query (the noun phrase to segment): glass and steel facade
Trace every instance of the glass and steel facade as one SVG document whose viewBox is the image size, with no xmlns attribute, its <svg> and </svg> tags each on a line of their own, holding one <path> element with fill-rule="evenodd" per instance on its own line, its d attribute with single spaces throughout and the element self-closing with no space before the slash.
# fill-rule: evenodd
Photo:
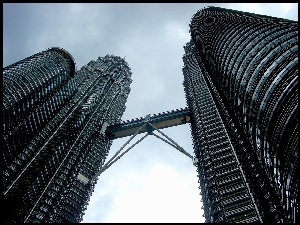
<svg viewBox="0 0 300 225">
<path fill-rule="evenodd" d="M 103 125 L 118 123 L 125 109 L 125 103 L 130 92 L 131 74 L 130 68 L 125 60 L 117 56 L 107 55 L 89 63 L 76 72 L 73 58 L 68 59 L 72 67 L 60 68 L 60 56 L 51 58 L 46 61 L 44 67 L 50 69 L 43 75 L 49 79 L 48 83 L 41 78 L 45 85 L 41 82 L 35 83 L 31 80 L 28 85 L 36 85 L 36 89 L 32 91 L 33 95 L 28 96 L 28 101 L 33 103 L 39 100 L 39 93 L 50 94 L 48 98 L 36 104 L 32 120 L 29 119 L 30 128 L 37 130 L 34 134 L 33 130 L 24 131 L 32 135 L 31 139 L 21 146 L 13 145 L 15 149 L 9 149 L 10 145 L 4 146 L 4 157 L 10 159 L 4 169 L 4 200 L 5 208 L 2 219 L 5 222 L 80 222 L 94 188 L 96 181 L 88 184 L 77 178 L 81 175 L 90 180 L 100 169 L 108 153 L 111 142 L 101 131 Z M 42 67 L 38 57 L 29 58 L 22 62 L 22 66 L 31 71 L 38 67 Z M 18 65 L 14 70 L 16 74 L 22 74 L 28 81 L 34 72 L 24 73 Z M 14 111 L 18 112 L 18 108 L 7 112 L 7 119 L 14 115 Z M 26 137 L 21 131 L 15 130 L 15 136 Z M 19 64 L 20 62 L 4 68 L 4 72 Z M 9 87 L 4 92 L 7 96 L 11 95 Z M 30 110 L 26 108 L 24 114 Z M 9 158 L 5 155 L 10 152 Z M 52 94 L 51 88 L 55 89 Z M 53 75 L 57 72 L 57 77 Z"/>
<path fill-rule="evenodd" d="M 184 47 L 184 86 L 191 124 L 191 130 L 205 218 L 207 222 L 242 222 L 246 223 L 259 222 L 296 222 L 298 182 L 296 173 L 298 166 L 298 88 L 298 22 L 214 7 L 208 7 L 197 12 L 193 17 L 190 24 L 191 41 Z M 83 180 L 91 180 L 99 171 L 108 153 L 112 141 L 103 131 L 106 126 L 120 122 L 130 90 L 131 78 L 130 68 L 125 60 L 117 56 L 107 55 L 92 61 L 76 72 L 74 59 L 65 49 L 51 48 L 3 68 L 3 189 L 4 207 L 1 218 L 2 222 L 59 222 L 80 222 L 95 186 L 96 181 L 88 183 Z"/>
<path fill-rule="evenodd" d="M 192 135 L 195 152 L 195 156 L 199 161 L 197 167 L 204 211 L 206 222 L 211 222 L 215 223 L 222 222 L 232 222 L 243 223 L 260 222 L 259 214 L 256 208 L 244 175 L 232 141 L 229 137 L 230 134 L 225 127 L 220 114 L 225 112 L 224 105 L 220 110 L 210 89 L 213 87 L 203 64 L 197 62 L 197 53 L 194 44 L 191 42 L 185 46 L 185 54 L 183 58 L 185 65 L 183 69 L 186 96 L 191 115 L 191 121 Z M 231 122 L 227 116 L 229 124 Z"/>
<path fill-rule="evenodd" d="M 3 71 L 3 134 L 4 140 L 3 144 L 4 154 L 4 162 L 5 166 L 9 166 L 16 167 L 18 163 L 14 162 L 16 155 L 21 153 L 22 149 L 29 143 L 54 116 L 68 100 L 69 96 L 60 94 L 61 89 L 65 89 L 69 80 L 74 76 L 75 70 L 75 62 L 72 56 L 66 50 L 58 48 L 52 48 L 34 55 L 4 68 Z M 45 111 L 53 111 L 53 113 L 45 113 Z"/>
<path fill-rule="evenodd" d="M 257 207 L 258 215 L 262 222 L 296 222 L 298 182 L 296 171 L 298 164 L 298 94 L 298 23 L 293 21 L 214 7 L 208 7 L 197 12 L 193 17 L 190 24 L 190 29 L 192 40 L 185 46 L 184 65 L 183 71 L 185 79 L 184 83 L 187 101 L 192 114 L 192 134 L 195 146 L 195 153 L 199 158 L 198 170 L 204 204 L 205 215 L 207 222 L 222 221 L 211 208 L 217 201 L 211 196 L 206 194 L 209 185 L 216 189 L 222 203 L 221 214 L 224 221 L 231 221 L 230 217 L 226 215 L 228 208 L 226 200 L 231 194 L 224 190 L 226 196 L 222 196 L 222 183 L 218 178 L 220 171 L 215 167 L 219 158 L 213 156 L 215 151 L 225 153 L 227 148 L 226 141 L 221 138 L 224 132 L 228 134 L 232 149 L 237 157 L 253 200 L 253 206 Z M 214 115 L 213 110 L 217 111 L 225 130 L 222 134 L 215 122 L 218 116 Z M 237 215 L 243 214 L 240 207 L 236 207 L 236 219 L 246 218 Z M 238 199 L 249 199 L 248 195 L 235 193 Z M 207 91 L 209 98 L 203 97 L 200 93 Z M 231 158 L 224 161 L 229 164 Z M 226 182 L 231 182 L 228 175 Z M 205 165 L 212 163 L 213 167 Z M 235 161 L 233 168 L 237 168 Z M 237 179 L 239 175 L 232 176 Z M 206 161 L 207 157 L 211 159 Z"/>
</svg>

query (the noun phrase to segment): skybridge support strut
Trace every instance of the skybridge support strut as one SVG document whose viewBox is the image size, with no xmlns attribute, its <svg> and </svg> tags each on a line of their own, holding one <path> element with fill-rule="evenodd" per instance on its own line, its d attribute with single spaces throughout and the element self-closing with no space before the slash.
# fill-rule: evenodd
<svg viewBox="0 0 300 225">
<path fill-rule="evenodd" d="M 161 131 L 154 126 L 154 125 L 149 122 L 147 123 L 156 130 L 170 141 L 171 142 L 169 142 L 162 138 L 157 135 L 154 135 L 153 133 L 153 135 L 169 144 L 173 147 L 175 148 L 190 158 L 193 159 L 193 156 L 192 156 L 180 146 L 173 140 Z"/>
<path fill-rule="evenodd" d="M 81 174 L 78 174 L 78 179 L 87 184 L 91 184 L 96 180 L 98 176 L 106 170 L 114 163 L 117 161 L 131 149 L 143 140 L 149 135 L 152 135 L 165 142 L 171 146 L 178 150 L 185 155 L 193 160 L 193 164 L 195 165 L 195 158 L 180 146 L 172 139 L 167 135 L 154 126 L 151 122 L 149 122 L 150 115 L 149 115 L 145 117 L 144 123 L 132 136 L 129 140 L 125 142 L 125 143 L 113 156 L 110 160 L 108 160 L 106 164 L 101 168 L 99 172 L 97 172 L 93 178 L 89 180 L 89 179 L 85 177 Z M 136 135 L 140 133 L 140 132 L 146 125 L 147 131 L 147 132 L 143 137 L 138 140 L 132 145 L 122 153 L 121 152 L 125 147 Z M 158 131 L 161 135 L 165 137 L 165 138 L 161 137 L 153 132 L 154 131 Z"/>
</svg>

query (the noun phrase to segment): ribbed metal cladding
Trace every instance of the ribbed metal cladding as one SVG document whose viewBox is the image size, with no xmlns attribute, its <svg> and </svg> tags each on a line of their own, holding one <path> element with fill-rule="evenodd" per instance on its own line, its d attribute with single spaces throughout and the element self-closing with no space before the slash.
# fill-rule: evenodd
<svg viewBox="0 0 300 225">
<path fill-rule="evenodd" d="M 214 7 L 209 7 L 197 12 L 191 20 L 190 29 L 191 35 L 199 54 L 197 60 L 203 64 L 215 88 L 212 92 L 215 99 L 220 98 L 222 103 L 218 103 L 218 109 L 223 103 L 229 117 L 235 126 L 238 134 L 233 134 L 233 139 L 240 139 L 247 152 L 236 149 L 238 157 L 243 164 L 243 169 L 261 215 L 263 222 L 296 222 L 298 183 L 296 172 L 298 165 L 298 85 L 298 23 L 293 21 Z M 220 113 L 223 120 L 227 117 L 224 113 Z M 258 170 L 257 178 L 253 170 Z"/>
<path fill-rule="evenodd" d="M 208 75 L 203 65 L 198 64 L 196 57 L 197 53 L 192 41 L 185 46 L 185 53 L 183 60 L 185 65 L 183 69 L 184 79 L 184 84 L 187 102 L 191 113 L 191 123 L 193 143 L 194 143 L 195 155 L 199 160 L 197 167 L 197 171 L 199 174 L 199 180 L 204 209 L 204 214 L 206 221 L 210 223 L 227 222 L 248 223 L 260 221 L 259 216 L 248 188 L 242 171 L 239 166 L 239 162 L 235 154 L 235 151 L 221 117 L 215 101 L 204 77 Z"/>
<path fill-rule="evenodd" d="M 21 151 L 41 130 L 66 103 L 72 95 L 71 93 L 75 91 L 74 88 L 68 87 L 67 83 L 75 73 L 75 62 L 72 56 L 66 50 L 59 48 L 50 48 L 4 68 L 3 71 L 3 138 L 4 162 L 5 166 L 18 167 L 18 160 L 16 157 Z M 53 113 L 45 113 L 48 111 Z"/>
<path fill-rule="evenodd" d="M 119 122 L 125 108 L 125 103 L 130 92 L 131 74 L 129 65 L 119 56 L 107 55 L 89 63 L 81 68 L 67 84 L 76 90 L 66 105 L 58 112 L 44 112 L 50 114 L 55 113 L 54 117 L 26 147 L 23 151 L 26 156 L 26 167 L 19 171 L 18 175 L 8 182 L 4 198 L 5 202 L 16 202 L 15 206 L 6 208 L 6 217 L 2 218 L 5 222 L 71 222 L 75 223 L 80 222 L 85 211 L 96 182 L 89 184 L 85 184 L 76 177 L 80 174 L 90 179 L 101 169 L 112 141 L 99 131 L 105 123 L 112 124 Z M 71 94 L 67 88 L 64 94 Z"/>
</svg>

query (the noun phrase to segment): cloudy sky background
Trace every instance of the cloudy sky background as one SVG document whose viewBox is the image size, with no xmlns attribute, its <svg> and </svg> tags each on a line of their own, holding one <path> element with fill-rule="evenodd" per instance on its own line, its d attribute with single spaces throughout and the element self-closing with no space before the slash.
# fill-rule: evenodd
<svg viewBox="0 0 300 225">
<path fill-rule="evenodd" d="M 3 4 L 3 63 L 4 67 L 50 47 L 62 47 L 71 53 L 75 59 L 78 69 L 89 62 L 107 54 L 111 54 L 125 57 L 131 68 L 133 80 L 125 112 L 121 119 L 126 120 L 179 108 L 186 107 L 183 85 L 182 66 L 183 46 L 189 41 L 190 37 L 188 33 L 190 20 L 197 10 L 209 5 L 239 10 L 294 20 L 298 20 L 298 4 L 259 4 L 255 3 L 241 4 L 234 3 L 228 4 L 179 3 L 159 4 L 130 3 L 70 4 L 45 4 L 28 3 L 24 4 Z M 83 222 L 204 222 L 203 213 L 201 206 L 196 169 L 192 164 L 191 160 L 177 150 L 153 136 L 149 136 L 132 149 L 100 176 L 96 187 L 83 218 Z M 193 155 L 192 143 L 189 124 L 161 130 L 191 154 Z M 108 159 L 130 138 L 124 138 L 114 141 Z M 138 135 L 131 143 L 142 137 Z"/>
</svg>

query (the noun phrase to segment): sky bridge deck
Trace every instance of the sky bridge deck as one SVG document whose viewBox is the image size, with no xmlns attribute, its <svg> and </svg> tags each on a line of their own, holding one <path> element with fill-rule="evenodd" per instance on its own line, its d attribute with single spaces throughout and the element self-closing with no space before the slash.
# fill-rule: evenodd
<svg viewBox="0 0 300 225">
<path fill-rule="evenodd" d="M 112 125 L 107 127 L 106 133 L 111 139 L 115 139 L 133 135 L 147 122 L 149 122 L 153 125 L 158 129 L 162 129 L 183 124 L 190 123 L 190 112 L 188 108 L 183 108 L 169 111 L 148 116 L 125 121 L 123 121 L 120 123 Z M 150 132 L 149 133 L 153 132 L 153 127 L 149 125 L 145 125 L 138 133 Z"/>
</svg>

